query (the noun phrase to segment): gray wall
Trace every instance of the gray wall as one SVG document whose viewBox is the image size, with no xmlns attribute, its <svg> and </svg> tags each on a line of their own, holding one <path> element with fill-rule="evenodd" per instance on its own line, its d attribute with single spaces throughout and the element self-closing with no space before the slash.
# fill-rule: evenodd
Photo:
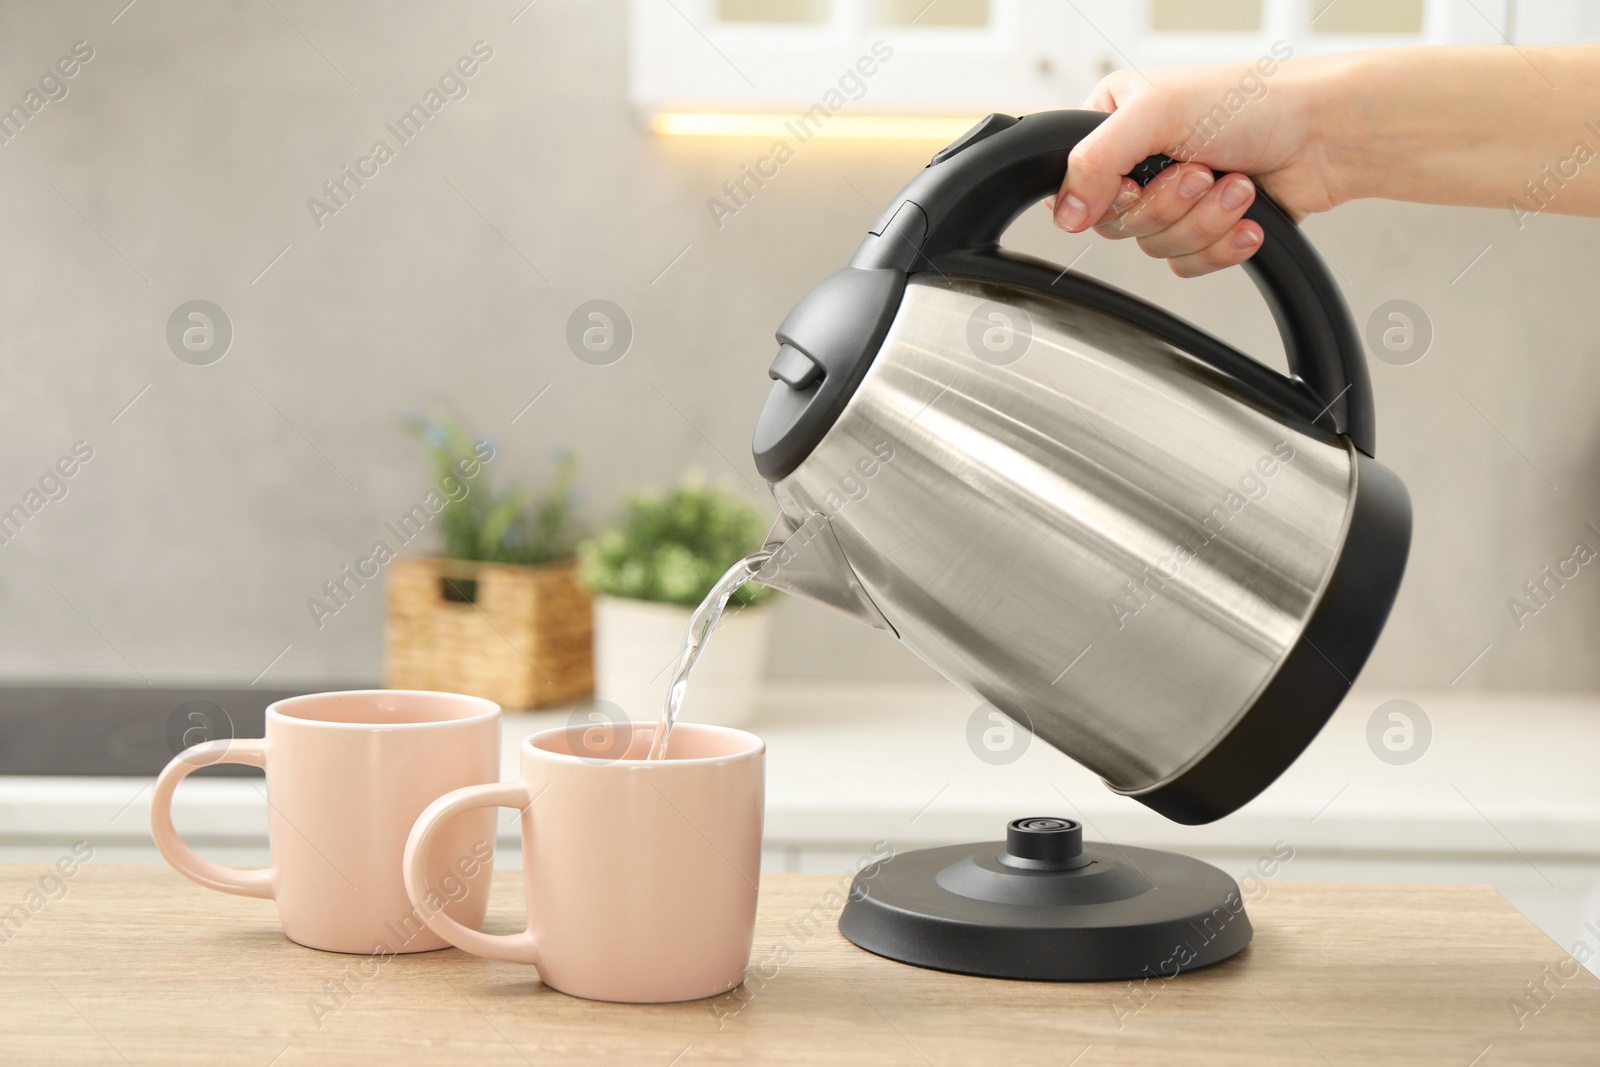
<svg viewBox="0 0 1600 1067">
<path fill-rule="evenodd" d="M 14 677 L 254 679 L 271 661 L 273 682 L 375 678 L 381 658 L 382 593 L 369 587 L 319 631 L 304 603 L 427 490 L 427 470 L 399 415 L 443 405 L 500 444 L 493 476 L 543 478 L 559 445 L 578 451 L 587 520 L 604 522 L 625 486 L 665 486 L 691 466 L 766 505 L 746 453 L 777 321 L 801 291 L 845 260 L 868 220 L 927 156 L 928 146 L 807 144 L 745 210 L 715 228 L 704 201 L 758 151 L 746 141 L 665 141 L 641 132 L 627 109 L 624 5 L 542 0 L 511 25 L 522 0 L 492 6 L 139 3 L 119 16 L 113 3 L 0 6 L 0 101 L 9 106 L 81 38 L 96 55 L 0 152 L 0 509 L 17 502 L 76 440 L 90 441 L 95 455 L 0 553 L 0 671 Z M 1599 684 L 1600 564 L 1591 564 L 1518 632 L 1505 600 L 1581 538 L 1600 550 L 1596 423 L 1600 302 L 1594 298 L 1596 221 L 1539 217 L 1519 232 L 1508 213 L 1364 203 L 1309 221 L 1308 230 L 1340 273 L 1358 320 L 1394 297 L 1422 305 L 1437 331 L 1431 353 L 1409 368 L 1374 363 L 1383 456 L 1409 482 L 1417 508 L 1417 540 L 1404 590 L 1368 678 L 1389 685 L 1446 686 L 1489 644 L 1460 687 L 1581 688 Z M 1079 267 L 1165 304 L 1265 358 L 1279 359 L 1267 314 L 1241 274 L 1181 283 L 1130 248 L 1096 241 Z M 930 677 L 927 669 L 888 640 L 804 604 L 781 605 L 772 670 L 779 676 Z M 304 203 L 367 147 L 480 38 L 495 54 L 448 105 L 320 230 Z M 562 340 L 569 311 L 596 296 L 624 306 L 637 329 L 632 352 L 610 368 L 582 364 Z M 230 352 L 210 367 L 180 363 L 164 340 L 168 314 L 195 297 L 221 304 L 236 330 Z M 1054 233 L 1040 209 L 1015 227 L 1016 247 L 1065 262 L 1087 243 Z M 547 384 L 550 391 L 513 426 L 511 419 Z"/>
</svg>

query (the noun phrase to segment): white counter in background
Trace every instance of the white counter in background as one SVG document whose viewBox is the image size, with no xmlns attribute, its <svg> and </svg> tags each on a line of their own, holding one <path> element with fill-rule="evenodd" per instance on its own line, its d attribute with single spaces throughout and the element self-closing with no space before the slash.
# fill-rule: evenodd
<svg viewBox="0 0 1600 1067">
<path fill-rule="evenodd" d="M 949 687 L 855 684 L 772 685 L 760 720 L 749 725 L 769 742 L 766 869 L 811 872 L 845 870 L 884 840 L 896 849 L 1002 837 L 1006 820 L 1027 815 L 1067 815 L 1083 820 L 1088 838 L 1177 850 L 1204 857 L 1240 877 L 1283 841 L 1295 854 L 1274 876 L 1285 879 L 1492 883 L 1569 951 L 1580 937 L 1600 953 L 1600 695 L 1359 692 L 1351 697 L 1295 766 L 1242 811 L 1209 826 L 1181 827 L 1106 789 L 1095 776 L 1037 740 L 1010 766 L 986 765 L 967 746 L 967 722 L 976 702 Z M 89 840 L 105 862 L 159 862 L 148 837 L 148 779 L 0 777 L 0 861 L 52 861 L 72 841 Z M 207 855 L 224 862 L 259 864 L 265 856 L 266 811 L 259 779 L 190 779 L 178 791 L 174 814 L 181 831 Z M 1432 739 L 1422 759 L 1403 767 L 1384 763 L 1367 747 L 1367 720 L 1376 706 L 1397 696 L 1415 702 L 1431 720 Z M 509 778 L 517 742 L 531 732 L 567 721 L 566 712 L 507 715 L 504 761 Z M 501 863 L 519 863 L 513 812 L 502 819 Z"/>
</svg>

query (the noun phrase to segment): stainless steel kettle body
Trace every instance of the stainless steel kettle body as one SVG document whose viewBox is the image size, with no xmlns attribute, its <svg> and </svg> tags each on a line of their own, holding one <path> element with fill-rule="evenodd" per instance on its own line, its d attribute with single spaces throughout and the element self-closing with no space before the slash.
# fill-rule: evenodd
<svg viewBox="0 0 1600 1067">
<path fill-rule="evenodd" d="M 1341 700 L 1380 633 L 1403 572 L 1410 534 L 1410 504 L 1400 480 L 1372 459 L 1372 407 L 1358 338 L 1325 267 L 1295 226 L 1262 195 L 1251 211 L 1268 235 L 1251 270 L 1276 315 L 1295 377 L 1285 378 L 1160 309 L 1056 267 L 1000 252 L 994 243 L 1018 212 L 1059 185 L 1071 146 L 1104 116 L 1056 111 L 1015 120 L 994 116 L 942 154 L 896 199 L 850 265 L 808 293 L 780 329 L 773 390 L 756 431 L 755 453 L 792 533 L 758 578 L 890 631 L 947 678 L 1100 774 L 1110 786 L 1181 822 L 1209 822 L 1251 799 L 1297 757 Z M 1167 161 L 1151 159 L 1135 177 L 1147 179 Z"/>
</svg>

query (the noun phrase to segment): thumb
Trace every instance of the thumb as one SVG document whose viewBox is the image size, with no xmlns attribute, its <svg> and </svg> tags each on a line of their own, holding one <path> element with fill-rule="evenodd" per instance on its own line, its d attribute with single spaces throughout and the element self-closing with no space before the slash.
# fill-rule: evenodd
<svg viewBox="0 0 1600 1067">
<path fill-rule="evenodd" d="M 1097 222 L 1108 210 L 1121 189 L 1123 177 L 1144 159 L 1167 148 L 1171 138 L 1167 122 L 1148 108 L 1128 106 L 1117 109 L 1071 151 L 1066 175 L 1057 198 L 1054 214 L 1057 225 L 1071 232 L 1081 232 Z"/>
</svg>

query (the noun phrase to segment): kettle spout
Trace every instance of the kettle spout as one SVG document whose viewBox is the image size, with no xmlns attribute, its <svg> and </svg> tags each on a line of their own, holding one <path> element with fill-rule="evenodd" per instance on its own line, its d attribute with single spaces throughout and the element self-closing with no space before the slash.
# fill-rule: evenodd
<svg viewBox="0 0 1600 1067">
<path fill-rule="evenodd" d="M 874 628 L 899 636 L 867 594 L 846 558 L 826 517 L 814 511 L 798 526 L 783 514 L 763 550 L 772 554 L 752 579 L 758 583 L 825 606 Z"/>
</svg>

